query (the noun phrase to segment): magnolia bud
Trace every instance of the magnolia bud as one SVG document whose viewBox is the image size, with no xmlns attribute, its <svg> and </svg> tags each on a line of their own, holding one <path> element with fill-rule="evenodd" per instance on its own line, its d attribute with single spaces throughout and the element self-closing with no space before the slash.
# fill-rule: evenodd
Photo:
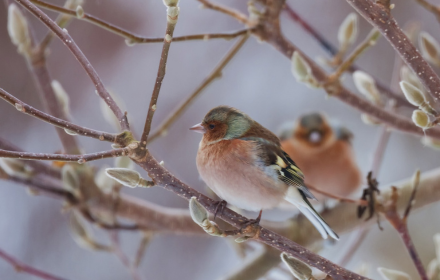
<svg viewBox="0 0 440 280">
<path fill-rule="evenodd" d="M 69 117 L 70 115 L 70 111 L 69 107 L 70 99 L 68 95 L 62 86 L 57 80 L 53 80 L 51 83 L 51 86 L 56 96 L 57 100 L 61 107 L 65 115 Z"/>
<path fill-rule="evenodd" d="M 421 32 L 419 39 L 419 46 L 421 50 L 423 57 L 432 63 L 438 66 L 440 66 L 439 52 L 439 45 L 437 41 L 429 34 L 425 32 Z"/>
<path fill-rule="evenodd" d="M 8 10 L 8 18 L 7 29 L 10 37 L 13 44 L 17 46 L 19 53 L 23 54 L 30 57 L 31 47 L 31 38 L 29 32 L 27 20 L 18 7 L 14 3 L 9 5 Z"/>
<path fill-rule="evenodd" d="M 312 87 L 318 87 L 320 83 L 318 83 L 313 75 L 311 68 L 307 61 L 299 54 L 296 50 L 293 54 L 291 61 L 291 68 L 293 75 L 296 79 L 297 81 L 305 83 L 309 86 Z"/>
<path fill-rule="evenodd" d="M 407 274 L 403 272 L 395 270 L 388 269 L 381 267 L 379 267 L 378 270 L 379 274 L 381 275 L 383 279 L 388 280 L 411 280 L 410 276 Z"/>
<path fill-rule="evenodd" d="M 312 272 L 311 268 L 302 262 L 291 256 L 290 256 L 284 252 L 280 255 L 282 260 L 287 266 L 293 275 L 299 280 L 308 280 L 313 279 Z"/>
<path fill-rule="evenodd" d="M 76 8 L 76 15 L 78 19 L 84 18 L 85 14 L 84 10 L 82 6 L 78 5 Z"/>
<path fill-rule="evenodd" d="M 64 5 L 64 9 L 65 8 L 72 10 L 76 8 L 78 6 L 79 6 L 83 5 L 84 1 L 82 0 L 67 0 Z"/>
<path fill-rule="evenodd" d="M 178 18 L 180 10 L 180 8 L 175 6 L 171 6 L 167 8 L 167 20 L 168 22 L 173 24 L 177 23 Z"/>
<path fill-rule="evenodd" d="M 148 188 L 154 185 L 154 183 L 150 181 L 148 181 L 142 178 L 139 173 L 133 170 L 122 168 L 107 168 L 106 170 L 106 174 L 111 178 L 115 180 L 121 184 L 125 186 L 133 188 L 138 187 L 144 187 Z"/>
<path fill-rule="evenodd" d="M 194 222 L 200 225 L 207 219 L 208 219 L 208 213 L 206 209 L 198 202 L 196 197 L 192 197 L 190 200 L 189 207 L 191 216 Z"/>
<path fill-rule="evenodd" d="M 164 5 L 168 7 L 176 7 L 178 4 L 179 0 L 163 0 Z"/>
<path fill-rule="evenodd" d="M 420 90 L 411 84 L 405 81 L 401 81 L 399 84 L 407 100 L 412 104 L 416 106 L 419 106 L 425 102 L 424 96 Z"/>
<path fill-rule="evenodd" d="M 23 160 L 20 160 L 12 158 L 0 158 L 0 168 L 7 174 L 11 176 L 15 176 L 23 178 L 30 178 L 32 175 L 32 170 L 27 166 Z"/>
<path fill-rule="evenodd" d="M 417 126 L 422 128 L 425 129 L 430 127 L 430 123 L 428 115 L 424 112 L 420 110 L 414 110 L 412 116 L 412 120 Z"/>
<path fill-rule="evenodd" d="M 374 79 L 366 73 L 362 71 L 355 71 L 353 74 L 353 78 L 355 85 L 359 91 L 361 93 L 367 97 L 370 101 L 376 104 L 381 104 L 381 101 L 380 94 L 376 86 Z"/>
<path fill-rule="evenodd" d="M 77 173 L 71 164 L 67 164 L 63 166 L 62 171 L 62 182 L 63 188 L 72 193 L 73 194 L 78 197 L 79 196 L 80 180 Z"/>
<path fill-rule="evenodd" d="M 357 37 L 358 31 L 358 18 L 356 13 L 350 13 L 345 19 L 340 26 L 338 33 L 338 40 L 340 45 L 342 49 L 346 48 L 352 44 L 353 44 Z"/>
<path fill-rule="evenodd" d="M 401 80 L 409 83 L 417 88 L 421 90 L 423 89 L 419 79 L 418 78 L 405 64 L 404 66 L 402 66 L 400 73 Z"/>
</svg>

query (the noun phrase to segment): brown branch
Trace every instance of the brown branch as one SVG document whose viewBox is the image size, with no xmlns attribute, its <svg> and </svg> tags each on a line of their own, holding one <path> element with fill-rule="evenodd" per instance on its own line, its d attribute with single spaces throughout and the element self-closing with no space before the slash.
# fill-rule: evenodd
<svg viewBox="0 0 440 280">
<path fill-rule="evenodd" d="M 28 0 L 15 0 L 19 3 L 31 13 L 44 23 L 48 28 L 56 34 L 63 43 L 72 53 L 84 69 L 85 71 L 92 81 L 96 89 L 97 93 L 105 102 L 110 108 L 119 120 L 122 130 L 129 130 L 129 126 L 126 114 L 124 114 L 107 91 L 95 69 L 94 69 L 89 61 L 68 33 L 66 29 L 62 29 L 49 17 Z"/>
<path fill-rule="evenodd" d="M 427 280 L 429 279 L 412 241 L 409 233 L 406 221 L 406 215 L 403 219 L 399 216 L 397 208 L 397 203 L 399 196 L 398 191 L 396 187 L 392 187 L 391 200 L 388 201 L 388 204 L 384 205 L 384 214 L 387 219 L 390 223 L 396 230 L 399 234 L 412 260 L 415 265 L 418 272 L 422 280 Z M 410 200 L 408 201 L 408 205 L 405 212 L 409 214 L 409 210 L 413 201 L 417 187 L 416 185 L 411 193 Z"/>
<path fill-rule="evenodd" d="M 201 3 L 202 3 L 204 8 L 206 8 L 211 9 L 230 16 L 234 18 L 238 21 L 244 24 L 248 24 L 248 18 L 243 14 L 237 11 L 221 5 L 212 3 L 212 2 L 204 0 L 197 0 Z"/>
<path fill-rule="evenodd" d="M 9 151 L 0 149 L 0 158 L 14 158 L 24 160 L 45 160 L 54 161 L 73 162 L 77 162 L 81 164 L 91 161 L 114 157 L 126 156 L 129 152 L 129 148 L 119 148 L 114 150 L 93 153 L 80 155 L 60 154 L 34 153 L 25 152 Z"/>
<path fill-rule="evenodd" d="M 60 6 L 55 5 L 39 0 L 29 0 L 39 6 L 46 9 L 68 15 L 72 16 L 74 18 L 88 22 L 100 27 L 108 31 L 127 39 L 129 43 L 159 43 L 163 42 L 164 38 L 150 38 L 142 36 L 137 35 L 120 27 L 114 25 L 97 17 L 85 12 L 83 17 L 78 18 L 75 10 L 68 9 Z M 247 33 L 248 29 L 243 29 L 235 32 L 229 33 L 200 34 L 181 36 L 173 38 L 173 42 L 178 42 L 194 40 L 224 39 L 229 40 L 245 34 Z"/>
<path fill-rule="evenodd" d="M 169 13 L 170 9 L 176 7 L 168 7 L 167 12 L 167 23 L 165 35 L 163 42 L 163 46 L 158 69 L 156 80 L 151 98 L 145 123 L 142 135 L 140 141 L 141 147 L 146 147 L 149 133 L 150 133 L 152 120 L 157 107 L 157 103 L 162 83 L 165 76 L 168 54 L 171 44 L 175 27 L 178 19 L 179 14 L 179 10 L 177 10 L 177 15 L 172 15 Z"/>
<path fill-rule="evenodd" d="M 166 134 L 166 132 L 171 125 L 182 115 L 189 106 L 203 91 L 206 88 L 216 79 L 220 77 L 224 68 L 231 60 L 241 48 L 247 40 L 250 35 L 246 34 L 238 41 L 214 69 L 209 75 L 195 91 L 181 104 L 172 112 L 169 116 L 151 135 L 148 140 L 148 144 Z"/>
<path fill-rule="evenodd" d="M 386 11 L 383 6 L 375 4 L 370 0 L 346 0 L 350 5 L 372 25 L 378 29 L 389 42 L 402 59 L 418 76 L 422 84 L 435 100 L 440 99 L 440 78 L 431 67 L 423 58 L 419 51 L 414 46 L 409 39 L 401 29 L 391 14 Z"/>
<path fill-rule="evenodd" d="M 115 254 L 122 263 L 129 271 L 130 274 L 134 280 L 140 280 L 143 278 L 141 278 L 137 269 L 134 265 L 132 265 L 129 258 L 128 257 L 121 248 L 119 239 L 118 232 L 114 231 L 110 231 L 109 233 L 110 239 L 112 243 L 112 247 L 114 251 Z"/>
<path fill-rule="evenodd" d="M 312 252 L 289 239 L 258 225 L 256 235 L 254 239 L 291 255 L 310 265 L 315 267 L 324 272 L 331 275 L 336 279 L 350 279 L 355 277 L 358 279 L 366 279 L 332 263 L 328 260 Z M 154 181 L 156 185 L 173 192 L 183 198 L 189 201 L 192 197 L 196 197 L 199 203 L 203 205 L 210 213 L 214 214 L 217 205 L 215 201 L 203 195 L 185 184 L 171 174 L 150 155 L 148 151 L 138 149 L 138 154 L 134 154 L 133 158 L 141 167 L 147 171 L 150 178 Z M 236 228 L 240 228 L 242 224 L 249 220 L 244 217 L 227 208 L 223 212 L 217 213 L 217 217 L 222 219 Z"/>
<path fill-rule="evenodd" d="M 42 279 L 51 280 L 62 280 L 65 278 L 61 278 L 57 276 L 55 276 L 46 272 L 28 265 L 15 258 L 11 256 L 1 249 L 0 250 L 0 258 L 4 259 L 4 260 L 12 265 L 16 271 L 20 273 L 21 272 L 29 274 Z"/>
<path fill-rule="evenodd" d="M 319 42 L 319 43 L 332 57 L 338 53 L 338 49 L 329 41 L 327 40 L 314 28 L 298 13 L 290 6 L 286 2 L 285 9 L 289 16 L 295 21 L 303 27 L 303 29 Z M 387 97 L 395 101 L 397 106 L 403 106 L 411 108 L 415 108 L 398 92 L 394 91 L 386 85 L 375 78 L 376 85 L 380 92 Z M 348 70 L 352 73 L 358 70 L 365 72 L 363 69 L 353 64 Z"/>
<path fill-rule="evenodd" d="M 440 7 L 434 5 L 425 0 L 413 0 L 415 1 L 423 7 L 434 14 L 439 22 L 440 22 Z"/>
<path fill-rule="evenodd" d="M 50 176 L 58 179 L 62 176 L 60 170 L 44 163 L 39 161 L 27 161 L 26 164 L 30 166 L 36 173 Z M 12 144 L 4 139 L 0 138 L 0 149 L 12 151 L 24 152 L 22 149 Z"/>
<path fill-rule="evenodd" d="M 76 125 L 70 122 L 57 118 L 53 116 L 40 111 L 27 104 L 0 88 L 0 98 L 4 100 L 21 112 L 29 115 L 36 118 L 60 128 L 69 130 L 79 135 L 90 137 L 104 141 L 113 143 L 122 144 L 122 139 L 118 139 L 118 135 L 108 133 L 99 131 Z M 63 130 L 62 130 L 63 134 L 67 133 Z"/>
</svg>

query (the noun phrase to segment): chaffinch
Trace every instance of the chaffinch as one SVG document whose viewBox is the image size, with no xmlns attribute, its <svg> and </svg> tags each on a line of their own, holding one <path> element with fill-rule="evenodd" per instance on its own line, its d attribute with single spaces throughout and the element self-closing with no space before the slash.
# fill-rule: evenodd
<svg viewBox="0 0 440 280">
<path fill-rule="evenodd" d="M 300 117 L 296 124 L 284 129 L 280 133 L 281 145 L 283 150 L 300 166 L 305 175 L 305 183 L 327 192 L 344 197 L 349 195 L 358 189 L 362 181 L 362 175 L 356 163 L 351 145 L 352 133 L 347 129 L 338 125 L 331 126 L 325 116 L 318 113 L 312 113 Z"/>
<path fill-rule="evenodd" d="M 192 130 L 203 134 L 197 155 L 197 167 L 201 177 L 218 196 L 236 207 L 247 210 L 256 211 L 275 207 L 285 200 L 295 205 L 312 222 L 325 240 L 329 235 L 335 239 L 339 239 L 338 235 L 331 229 L 309 202 L 309 199 L 314 199 L 313 195 L 304 184 L 304 175 L 287 153 L 281 148 L 280 141 L 277 136 L 242 112 L 236 109 L 225 106 L 220 106 L 210 110 L 201 123 L 189 128 Z"/>
</svg>

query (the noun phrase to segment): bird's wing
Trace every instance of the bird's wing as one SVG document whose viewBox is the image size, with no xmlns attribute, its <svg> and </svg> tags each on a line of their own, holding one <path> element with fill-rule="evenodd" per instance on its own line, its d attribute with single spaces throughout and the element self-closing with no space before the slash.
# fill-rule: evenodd
<svg viewBox="0 0 440 280">
<path fill-rule="evenodd" d="M 309 189 L 305 186 L 304 181 L 304 174 L 287 153 L 282 150 L 280 146 L 272 142 L 262 138 L 254 137 L 247 137 L 243 138 L 240 138 L 240 140 L 252 141 L 256 143 L 258 148 L 257 150 L 259 161 L 263 163 L 266 167 L 270 167 L 274 169 L 278 174 L 278 178 L 289 186 L 293 186 L 299 189 L 308 198 L 312 199 L 316 199 Z"/>
</svg>

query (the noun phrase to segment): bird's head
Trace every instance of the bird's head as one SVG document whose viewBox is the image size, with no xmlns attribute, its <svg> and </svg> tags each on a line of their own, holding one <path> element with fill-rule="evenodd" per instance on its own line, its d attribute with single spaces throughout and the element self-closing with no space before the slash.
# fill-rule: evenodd
<svg viewBox="0 0 440 280">
<path fill-rule="evenodd" d="M 221 140 L 229 140 L 238 138 L 245 134 L 251 127 L 254 121 L 249 116 L 234 108 L 226 106 L 218 106 L 209 111 L 202 122 L 190 128 L 190 130 L 204 134 L 204 140 L 209 142 Z"/>
<path fill-rule="evenodd" d="M 309 145 L 316 146 L 320 146 L 330 141 L 334 137 L 332 129 L 327 120 L 326 117 L 318 113 L 312 113 L 301 116 L 298 121 L 293 133 L 293 137 L 299 141 Z"/>
</svg>

